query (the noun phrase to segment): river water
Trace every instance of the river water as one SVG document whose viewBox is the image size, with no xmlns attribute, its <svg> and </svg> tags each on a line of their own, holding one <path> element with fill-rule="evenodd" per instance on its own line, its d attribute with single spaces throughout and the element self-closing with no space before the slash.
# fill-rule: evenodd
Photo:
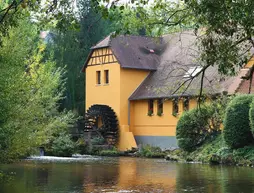
<svg viewBox="0 0 254 193">
<path fill-rule="evenodd" d="M 72 160 L 53 160 L 49 159 L 41 160 L 26 160 L 15 164 L 5 165 L 0 165 L 0 170 L 9 176 L 5 182 L 0 182 L 0 193 L 76 193 L 97 192 L 101 193 L 106 192 L 153 192 L 157 193 L 164 192 L 184 192 L 199 193 L 203 192 L 216 193 L 254 193 L 254 168 L 242 167 L 218 166 L 212 166 L 201 164 L 196 164 L 176 163 L 170 162 L 160 159 L 148 159 L 120 157 L 120 158 L 93 157 L 89 158 Z"/>
</svg>

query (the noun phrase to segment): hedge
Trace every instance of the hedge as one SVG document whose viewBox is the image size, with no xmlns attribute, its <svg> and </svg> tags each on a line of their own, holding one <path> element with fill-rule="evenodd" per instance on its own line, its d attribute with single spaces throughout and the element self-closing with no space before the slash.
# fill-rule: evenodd
<svg viewBox="0 0 254 193">
<path fill-rule="evenodd" d="M 186 151 L 190 151 L 195 150 L 196 147 L 202 144 L 209 135 L 210 133 L 209 120 L 212 116 L 212 112 L 206 107 L 202 107 L 198 109 L 193 109 L 184 113 L 180 118 L 177 124 L 176 131 L 176 137 L 178 142 L 178 146 L 184 150 Z"/>
<path fill-rule="evenodd" d="M 254 100 L 252 100 L 252 102 L 250 106 L 249 115 L 250 125 L 252 134 L 254 137 Z"/>
<path fill-rule="evenodd" d="M 239 95 L 234 98 L 229 104 L 226 110 L 226 112 L 224 122 L 224 130 L 223 132 L 225 141 L 228 146 L 233 149 L 239 148 L 249 144 L 253 141 L 253 138 L 251 132 L 249 117 L 250 104 L 251 104 L 253 97 L 253 95 Z"/>
<path fill-rule="evenodd" d="M 71 140 L 71 136 L 67 134 L 63 133 L 53 141 L 52 148 L 52 152 L 54 156 L 58 156 L 67 157 L 72 156 L 75 150 L 75 143 Z"/>
</svg>

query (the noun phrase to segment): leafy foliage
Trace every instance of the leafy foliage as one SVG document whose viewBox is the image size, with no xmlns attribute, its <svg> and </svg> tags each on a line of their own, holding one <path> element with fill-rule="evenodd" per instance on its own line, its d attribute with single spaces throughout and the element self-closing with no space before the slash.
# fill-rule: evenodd
<svg viewBox="0 0 254 193">
<path fill-rule="evenodd" d="M 98 155 L 103 156 L 111 156 L 111 157 L 115 156 L 119 156 L 120 154 L 121 153 L 117 150 L 118 149 L 114 147 L 111 149 L 107 150 L 103 150 L 99 151 Z"/>
<path fill-rule="evenodd" d="M 242 148 L 236 149 L 231 149 L 226 145 L 222 134 L 220 134 L 210 140 L 207 140 L 202 146 L 198 147 L 195 151 L 191 152 L 187 152 L 181 149 L 176 150 L 169 152 L 169 153 L 168 157 L 174 157 L 182 161 L 197 161 L 205 163 L 230 164 L 229 165 L 235 164 L 252 166 L 254 158 L 253 155 L 254 147 L 252 146 L 246 146 Z"/>
<path fill-rule="evenodd" d="M 227 145 L 231 148 L 239 148 L 249 144 L 254 141 L 251 133 L 249 117 L 249 113 L 250 105 L 253 99 L 253 95 L 239 95 L 234 98 L 229 104 L 227 108 L 224 123 L 224 128 L 223 132 L 225 141 Z"/>
<path fill-rule="evenodd" d="M 165 153 L 158 147 L 156 147 L 146 144 L 147 145 L 142 145 L 140 149 L 139 148 L 138 156 L 152 158 L 163 158 L 165 157 Z"/>
<path fill-rule="evenodd" d="M 10 28 L 17 26 L 19 22 L 19 18 L 30 17 L 42 26 L 45 27 L 49 25 L 57 27 L 59 29 L 73 28 L 77 28 L 77 20 L 75 16 L 75 4 L 71 1 L 59 0 L 61 1 L 49 0 L 44 1 L 42 0 L 2 0 L 0 3 L 0 41 L 1 39 L 1 35 L 7 35 Z"/>
<path fill-rule="evenodd" d="M 253 99 L 250 105 L 249 115 L 250 125 L 253 136 L 254 136 L 254 101 Z"/>
<path fill-rule="evenodd" d="M 203 107 L 193 109 L 184 113 L 183 114 L 180 118 L 177 124 L 176 131 L 176 139 L 177 137 L 179 147 L 186 151 L 191 151 L 195 149 L 205 141 L 211 134 L 216 133 L 219 131 L 219 126 L 221 125 L 216 122 L 215 126 L 212 121 L 215 117 L 215 113 L 214 109 L 209 106 L 201 106 Z"/>
<path fill-rule="evenodd" d="M 76 147 L 74 142 L 71 140 L 71 136 L 69 134 L 65 133 L 61 133 L 60 135 L 56 137 L 52 144 L 52 154 L 56 156 L 68 157 L 72 155 L 75 151 Z"/>
<path fill-rule="evenodd" d="M 254 146 L 246 146 L 242 148 L 240 148 L 238 149 L 233 151 L 233 155 L 236 162 L 237 162 L 245 160 L 249 160 L 254 161 Z"/>
<path fill-rule="evenodd" d="M 193 24 L 193 15 L 190 14 L 186 8 L 186 4 L 182 1 L 177 2 L 156 0 L 154 1 L 143 1 L 133 0 L 131 4 L 125 5 L 120 3 L 114 2 L 109 5 L 105 6 L 99 6 L 99 10 L 105 18 L 109 18 L 112 20 L 116 21 L 116 33 L 129 34 L 137 34 L 142 35 L 157 36 L 166 33 L 178 31 L 181 29 L 186 29 L 190 28 Z M 98 3 L 98 1 L 94 0 L 94 2 Z"/>
<path fill-rule="evenodd" d="M 12 28 L 9 32 L 9 37 L 4 37 L 0 55 L 0 91 L 0 152 L 1 156 L 0 161 L 9 161 L 20 157 L 25 156 L 33 151 L 33 149 L 47 143 L 54 134 L 67 129 L 76 119 L 73 113 L 64 111 L 60 113 L 58 110 L 59 106 L 58 102 L 62 97 L 64 89 L 64 81 L 63 79 L 64 69 L 56 68 L 55 63 L 50 60 L 42 62 L 44 46 L 39 40 L 36 26 L 26 20 L 20 22 L 18 27 Z"/>
<path fill-rule="evenodd" d="M 251 57 L 250 49 L 254 47 L 253 34 L 254 36 L 254 29 L 253 14 L 254 4 L 253 0 L 239 1 L 203 0 L 168 1 L 155 0 L 151 1 L 143 0 L 145 1 L 132 0 L 129 5 L 115 1 L 106 7 L 101 6 L 100 10 L 104 17 L 110 17 L 122 24 L 117 26 L 120 28 L 116 31 L 119 33 L 138 33 L 134 30 L 143 28 L 147 30 L 147 35 L 158 36 L 176 31 L 182 32 L 191 29 L 197 37 L 197 43 L 198 47 L 197 52 L 200 53 L 199 59 L 200 63 L 204 64 L 203 70 L 206 70 L 210 66 L 217 65 L 220 73 L 230 75 L 235 74 Z M 110 15 L 112 11 L 113 16 Z"/>
<path fill-rule="evenodd" d="M 55 28 L 48 35 L 51 40 L 52 41 L 48 41 L 46 50 L 48 54 L 44 58 L 50 58 L 53 52 L 53 58 L 56 63 L 57 67 L 61 68 L 66 67 L 66 72 L 64 76 L 66 79 L 66 89 L 64 93 L 64 97 L 61 102 L 61 107 L 66 109 L 71 110 L 77 111 L 80 115 L 83 115 L 84 111 L 85 85 L 84 87 L 84 73 L 80 72 L 90 51 L 90 47 L 97 43 L 100 40 L 110 33 L 113 29 L 111 22 L 102 18 L 101 19 L 101 14 L 95 12 L 95 11 L 91 6 L 91 2 L 87 0 L 80 0 L 77 5 L 80 29 L 79 31 L 73 30 L 67 30 L 63 32 Z"/>
<path fill-rule="evenodd" d="M 96 138 L 92 138 L 91 141 L 92 145 L 104 145 L 106 142 L 104 138 L 102 137 L 94 137 Z"/>
</svg>

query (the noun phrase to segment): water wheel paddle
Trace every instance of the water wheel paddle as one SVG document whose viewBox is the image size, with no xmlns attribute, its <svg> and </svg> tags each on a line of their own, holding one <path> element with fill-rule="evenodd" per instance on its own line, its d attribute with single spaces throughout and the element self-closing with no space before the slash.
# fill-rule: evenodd
<svg viewBox="0 0 254 193">
<path fill-rule="evenodd" d="M 110 146 L 111 145 L 116 145 L 118 138 L 118 122 L 117 117 L 113 109 L 110 107 L 106 105 L 101 105 L 95 104 L 97 105 L 92 105 L 87 111 L 85 115 L 85 131 L 88 132 L 96 132 L 99 136 L 104 138 Z"/>
</svg>

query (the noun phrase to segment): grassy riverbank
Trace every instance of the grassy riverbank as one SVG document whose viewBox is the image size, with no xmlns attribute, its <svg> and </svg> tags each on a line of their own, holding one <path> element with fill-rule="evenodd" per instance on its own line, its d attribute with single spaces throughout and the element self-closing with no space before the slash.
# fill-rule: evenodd
<svg viewBox="0 0 254 193">
<path fill-rule="evenodd" d="M 106 156 L 110 157 L 121 156 L 138 157 L 151 158 L 166 158 L 164 157 L 168 154 L 166 152 L 162 151 L 159 147 L 155 147 L 148 145 L 144 145 L 137 149 L 136 148 L 128 151 L 118 151 L 117 148 L 113 147 L 109 147 L 106 149 L 98 148 L 98 146 L 93 147 L 91 151 L 89 152 L 87 152 L 87 154 L 101 156 Z"/>
<path fill-rule="evenodd" d="M 205 163 L 218 164 L 239 165 L 254 166 L 254 146 L 246 146 L 243 148 L 236 149 L 234 150 L 227 147 L 222 136 L 222 134 L 219 135 L 213 139 L 206 142 L 201 146 L 196 149 L 195 151 L 191 152 L 187 152 L 180 149 L 168 152 L 167 158 L 168 160 L 177 161 L 200 162 Z"/>
</svg>

